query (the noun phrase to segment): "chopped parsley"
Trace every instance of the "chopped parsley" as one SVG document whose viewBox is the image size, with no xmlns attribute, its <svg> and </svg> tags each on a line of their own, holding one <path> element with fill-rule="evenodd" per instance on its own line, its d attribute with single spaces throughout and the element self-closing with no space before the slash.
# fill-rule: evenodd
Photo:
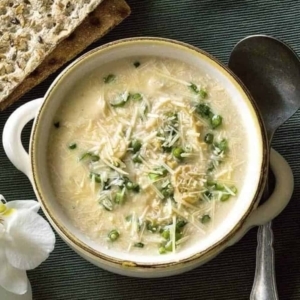
<svg viewBox="0 0 300 300">
<path fill-rule="evenodd" d="M 106 83 L 107 84 L 112 82 L 115 81 L 116 77 L 114 74 L 110 74 L 104 77 L 103 78 L 104 83 Z"/>
</svg>

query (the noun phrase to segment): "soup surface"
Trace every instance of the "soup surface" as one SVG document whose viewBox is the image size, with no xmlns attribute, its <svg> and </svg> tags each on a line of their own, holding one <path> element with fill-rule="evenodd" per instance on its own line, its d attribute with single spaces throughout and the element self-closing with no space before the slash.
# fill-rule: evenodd
<svg viewBox="0 0 300 300">
<path fill-rule="evenodd" d="M 154 57 L 142 57 L 138 58 L 128 58 L 104 65 L 76 84 L 56 114 L 48 145 L 48 162 L 52 184 L 57 200 L 73 223 L 78 228 L 94 241 L 104 246 L 122 251 L 134 251 L 142 255 L 158 255 L 181 251 L 185 247 L 206 237 L 219 226 L 234 205 L 244 181 L 247 141 L 243 136 L 244 129 L 240 117 L 226 91 L 217 81 L 192 66 L 176 60 Z"/>
</svg>

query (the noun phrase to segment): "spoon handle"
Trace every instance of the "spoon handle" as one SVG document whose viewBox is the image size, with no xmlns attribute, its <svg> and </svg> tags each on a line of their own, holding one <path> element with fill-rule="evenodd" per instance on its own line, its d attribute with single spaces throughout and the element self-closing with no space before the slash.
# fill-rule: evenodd
<svg viewBox="0 0 300 300">
<path fill-rule="evenodd" d="M 257 236 L 258 238 L 258 243 L 256 257 L 256 268 L 254 281 L 250 297 L 250 300 L 279 300 L 277 292 L 275 276 L 274 259 L 273 238 L 273 234 L 271 226 L 271 222 L 268 223 L 259 227 Z"/>
</svg>

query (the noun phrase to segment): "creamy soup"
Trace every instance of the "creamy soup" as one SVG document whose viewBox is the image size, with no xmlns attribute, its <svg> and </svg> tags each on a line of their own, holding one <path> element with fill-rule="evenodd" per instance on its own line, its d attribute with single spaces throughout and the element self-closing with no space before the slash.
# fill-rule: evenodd
<svg viewBox="0 0 300 300">
<path fill-rule="evenodd" d="M 102 66 L 74 86 L 55 116 L 48 146 L 48 162 L 52 184 L 57 200 L 73 223 L 77 227 L 91 239 L 104 246 L 118 250 L 157 255 L 177 252 L 210 234 L 230 211 L 238 197 L 244 180 L 246 140 L 243 136 L 244 129 L 240 117 L 226 91 L 217 81 L 194 67 L 179 61 L 165 58 L 145 57 L 124 59 Z"/>
</svg>

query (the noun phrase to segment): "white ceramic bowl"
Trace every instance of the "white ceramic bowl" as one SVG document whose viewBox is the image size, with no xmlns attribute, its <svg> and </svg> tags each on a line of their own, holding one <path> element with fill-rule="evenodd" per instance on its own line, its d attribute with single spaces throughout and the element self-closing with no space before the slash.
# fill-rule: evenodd
<svg viewBox="0 0 300 300">
<path fill-rule="evenodd" d="M 113 272 L 129 276 L 146 277 L 157 277 L 173 275 L 189 270 L 209 260 L 242 237 L 248 229 L 255 225 L 260 225 L 274 218 L 285 206 L 289 201 L 293 188 L 293 179 L 291 171 L 288 165 L 280 155 L 273 151 L 271 158 L 271 164 L 276 177 L 276 188 L 272 196 L 261 206 L 257 208 L 265 183 L 269 159 L 266 136 L 262 121 L 255 105 L 248 91 L 230 71 L 213 57 L 203 51 L 191 46 L 175 41 L 156 38 L 134 38 L 111 43 L 93 50 L 79 58 L 62 72 L 53 83 L 43 99 L 35 100 L 24 105 L 14 112 L 5 125 L 3 136 L 3 142 L 4 148 L 9 158 L 16 167 L 28 176 L 44 212 L 50 222 L 58 233 L 77 253 L 96 265 Z M 226 89 L 234 103 L 243 114 L 243 122 L 247 123 L 245 138 L 251 140 L 254 146 L 248 158 L 245 184 L 233 208 L 218 228 L 209 237 L 194 245 L 175 254 L 147 257 L 118 252 L 102 247 L 89 239 L 70 222 L 55 199 L 47 171 L 46 150 L 49 133 L 56 112 L 64 98 L 74 85 L 88 74 L 105 63 L 126 57 L 143 55 L 175 58 L 202 69 L 212 77 L 216 78 Z M 28 155 L 21 144 L 21 130 L 29 120 L 35 118 L 30 143 L 30 150 Z"/>
</svg>

